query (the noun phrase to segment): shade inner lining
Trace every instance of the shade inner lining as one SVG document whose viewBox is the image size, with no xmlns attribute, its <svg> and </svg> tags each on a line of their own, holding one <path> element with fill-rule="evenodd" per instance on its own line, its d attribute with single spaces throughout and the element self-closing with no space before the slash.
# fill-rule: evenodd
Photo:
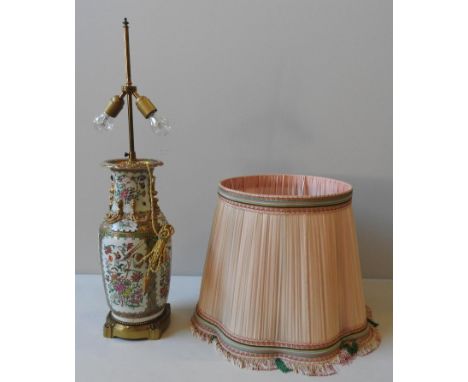
<svg viewBox="0 0 468 382">
<path fill-rule="evenodd" d="M 248 176 L 225 179 L 220 184 L 220 188 L 233 193 L 257 197 L 286 198 L 317 199 L 329 197 L 334 197 L 347 194 L 352 191 L 352 186 L 345 182 L 334 179 L 314 176 L 300 175 L 256 175 L 252 176 Z"/>
</svg>

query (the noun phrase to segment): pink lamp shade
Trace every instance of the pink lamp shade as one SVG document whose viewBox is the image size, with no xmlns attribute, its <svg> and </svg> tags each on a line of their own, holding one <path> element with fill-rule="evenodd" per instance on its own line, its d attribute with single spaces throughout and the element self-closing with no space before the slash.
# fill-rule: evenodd
<svg viewBox="0 0 468 382">
<path fill-rule="evenodd" d="M 308 375 L 329 375 L 335 373 L 334 365 L 348 363 L 357 355 L 365 355 L 379 346 L 380 338 L 364 302 L 357 240 L 351 203 L 353 186 L 342 181 L 314 176 L 290 175 L 257 175 L 227 179 L 219 184 L 217 205 L 214 215 L 199 299 L 192 321 L 192 329 L 195 335 L 209 342 L 214 341 L 218 350 L 238 366 L 258 370 L 291 370 Z"/>
</svg>

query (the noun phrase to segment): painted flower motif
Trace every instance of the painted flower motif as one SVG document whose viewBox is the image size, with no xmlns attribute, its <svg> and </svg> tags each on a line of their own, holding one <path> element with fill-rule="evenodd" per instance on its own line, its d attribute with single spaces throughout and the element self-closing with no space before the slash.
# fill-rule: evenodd
<svg viewBox="0 0 468 382">
<path fill-rule="evenodd" d="M 110 305 L 114 307 L 121 306 L 125 312 L 138 311 L 145 309 L 155 302 L 158 306 L 166 300 L 169 293 L 170 261 L 170 255 L 164 259 L 158 278 L 153 278 L 149 294 L 144 294 L 144 281 L 148 261 L 140 262 L 149 249 L 150 243 L 129 235 L 125 238 L 105 238 L 102 244 L 102 263 L 105 276 L 104 280 Z M 114 176 L 115 182 L 114 202 L 118 200 L 123 200 L 125 214 L 132 211 L 130 204 L 134 199 L 139 203 L 145 204 L 141 197 L 147 196 L 146 186 L 148 179 L 144 177 L 139 180 L 140 174 L 126 174 L 126 177 Z M 131 232 L 138 231 L 138 224 L 125 215 L 124 219 L 111 225 L 112 230 L 124 232 Z M 164 218 L 157 216 L 158 222 L 164 224 Z"/>
<path fill-rule="evenodd" d="M 104 264 L 106 277 L 105 278 L 106 283 L 109 293 L 109 297 L 112 303 L 118 305 L 133 308 L 137 308 L 143 303 L 144 297 L 142 282 L 144 276 L 143 272 L 136 269 L 135 258 L 144 256 L 140 253 L 132 253 L 131 250 L 135 248 L 135 243 L 131 241 L 126 241 L 119 245 L 109 245 L 103 247 L 105 258 Z"/>
<path fill-rule="evenodd" d="M 165 285 L 161 287 L 160 292 L 161 293 L 161 297 L 165 299 L 166 298 L 167 298 L 169 290 L 168 287 L 168 285 Z"/>
<path fill-rule="evenodd" d="M 139 173 L 133 175 L 127 174 L 122 174 L 116 177 L 114 184 L 115 190 L 115 195 L 116 199 L 123 200 L 125 204 L 129 204 L 132 200 L 136 200 L 142 196 L 146 195 L 145 191 L 146 187 L 147 177 L 146 175 Z"/>
<path fill-rule="evenodd" d="M 130 193 L 129 189 L 125 189 L 121 192 L 120 196 L 122 199 L 127 200 Z"/>
<path fill-rule="evenodd" d="M 114 288 L 119 294 L 123 293 L 126 288 L 124 284 L 120 282 L 121 283 L 117 283 L 114 287 Z"/>
<path fill-rule="evenodd" d="M 132 274 L 131 279 L 134 282 L 139 282 L 143 277 L 143 273 L 138 271 L 137 271 Z"/>
<path fill-rule="evenodd" d="M 166 300 L 168 296 L 169 292 L 169 287 L 170 281 L 169 277 L 170 273 L 170 258 L 171 257 L 167 256 L 163 264 L 163 270 L 161 275 L 159 287 L 159 291 L 161 299 Z"/>
</svg>

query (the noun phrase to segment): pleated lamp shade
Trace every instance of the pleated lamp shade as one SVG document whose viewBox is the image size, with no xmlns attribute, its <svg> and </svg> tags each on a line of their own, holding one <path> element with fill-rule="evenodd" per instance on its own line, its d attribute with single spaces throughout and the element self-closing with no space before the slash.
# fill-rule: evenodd
<svg viewBox="0 0 468 382">
<path fill-rule="evenodd" d="M 357 355 L 367 354 L 378 346 L 380 338 L 364 302 L 358 248 L 351 202 L 352 186 L 344 182 L 321 177 L 293 175 L 259 175 L 226 179 L 219 184 L 217 206 L 214 215 L 198 304 L 192 319 L 192 331 L 199 337 L 210 342 L 214 341 L 218 349 L 230 360 L 239 366 L 259 370 L 291 370 L 308 375 L 327 375 L 335 373 L 334 365 L 347 363 Z"/>
</svg>

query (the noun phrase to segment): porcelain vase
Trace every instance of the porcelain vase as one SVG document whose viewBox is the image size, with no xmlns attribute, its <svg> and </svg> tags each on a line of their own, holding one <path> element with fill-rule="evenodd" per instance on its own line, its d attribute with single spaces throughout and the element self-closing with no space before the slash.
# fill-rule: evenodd
<svg viewBox="0 0 468 382">
<path fill-rule="evenodd" d="M 110 310 L 104 329 L 104 336 L 134 339 L 148 338 L 157 339 L 168 324 L 170 306 L 167 302 L 170 283 L 171 257 L 171 236 L 173 231 L 159 207 L 153 172 L 155 167 L 162 165 L 162 162 L 151 160 L 140 160 L 133 162 L 122 160 L 110 160 L 103 164 L 110 169 L 110 178 L 111 184 L 108 211 L 99 229 L 99 248 L 105 294 Z M 157 252 L 161 252 L 156 260 Z M 158 265 L 154 264 L 157 259 Z"/>
</svg>

